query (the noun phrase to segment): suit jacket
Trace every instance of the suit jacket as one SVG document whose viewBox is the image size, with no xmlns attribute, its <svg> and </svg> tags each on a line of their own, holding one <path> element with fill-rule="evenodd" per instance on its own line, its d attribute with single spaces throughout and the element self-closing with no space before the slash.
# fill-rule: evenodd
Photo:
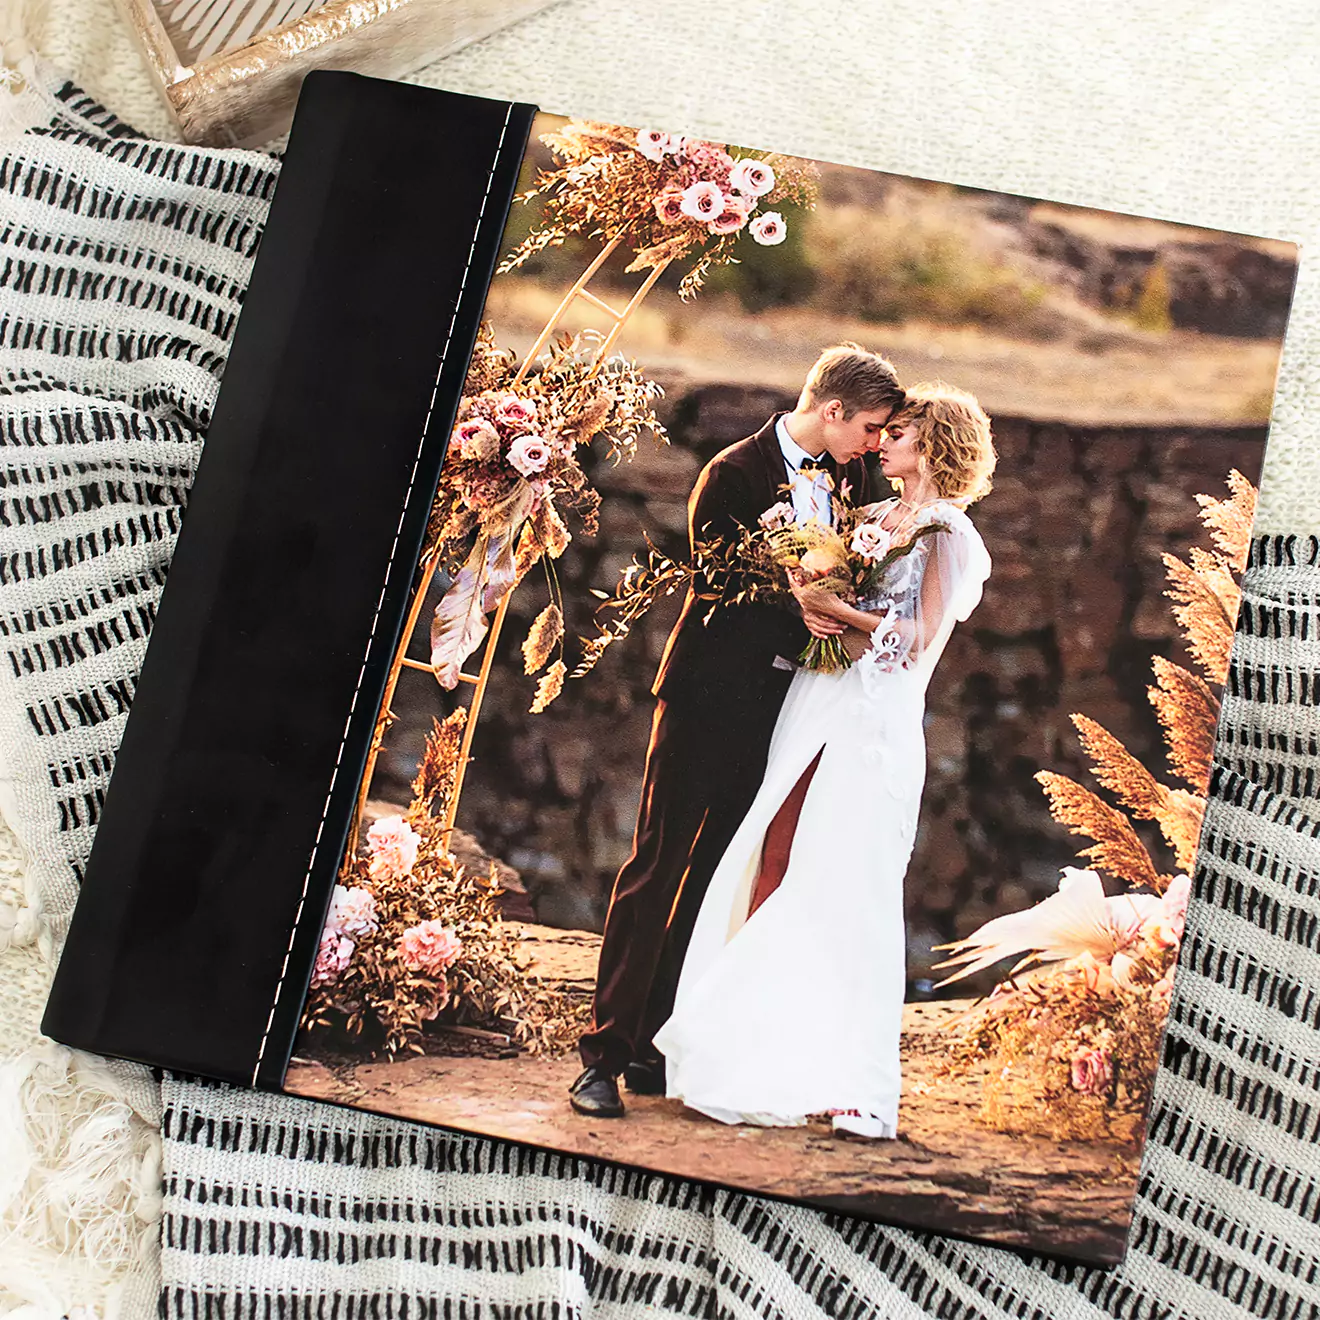
<svg viewBox="0 0 1320 1320">
<path fill-rule="evenodd" d="M 667 643 L 652 691 L 667 700 L 696 699 L 715 707 L 731 693 L 756 696 L 760 689 L 773 689 L 783 680 L 773 664 L 777 656 L 794 660 L 811 638 L 801 618 L 782 606 L 761 602 L 719 606 L 707 624 L 702 621 L 712 606 L 689 590 L 679 617 Z M 758 432 L 720 452 L 701 472 L 689 500 L 689 542 L 736 535 L 738 526 L 755 530 L 761 513 L 782 499 L 789 475 L 776 433 L 777 413 Z M 849 462 L 835 478 L 851 482 L 855 503 L 870 500 L 868 474 L 863 460 Z"/>
</svg>

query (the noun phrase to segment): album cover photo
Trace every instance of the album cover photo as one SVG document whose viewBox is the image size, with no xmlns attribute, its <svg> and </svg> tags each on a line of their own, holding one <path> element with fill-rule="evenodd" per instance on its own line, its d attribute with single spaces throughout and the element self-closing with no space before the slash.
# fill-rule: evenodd
<svg viewBox="0 0 1320 1320">
<path fill-rule="evenodd" d="M 457 416 L 285 1087 L 306 1096 L 948 1233 L 1102 1263 L 1121 1258 L 1176 980 L 1180 947 L 1196 939 L 1196 852 L 1297 251 L 1289 244 L 781 156 L 674 133 L 538 116 Z"/>
</svg>

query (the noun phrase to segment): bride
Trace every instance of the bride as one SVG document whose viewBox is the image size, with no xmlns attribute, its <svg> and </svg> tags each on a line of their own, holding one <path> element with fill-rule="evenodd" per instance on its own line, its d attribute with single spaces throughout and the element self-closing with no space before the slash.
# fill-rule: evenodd
<svg viewBox="0 0 1320 1320">
<path fill-rule="evenodd" d="M 654 1040 L 666 1059 L 667 1093 L 722 1122 L 796 1127 L 813 1114 L 831 1114 L 835 1128 L 870 1137 L 895 1137 L 900 1089 L 899 1041 L 906 984 L 903 885 L 914 841 L 925 771 L 923 716 L 926 685 L 956 622 L 970 616 L 990 570 L 989 556 L 964 508 L 988 492 L 995 459 L 988 418 L 972 396 L 942 385 L 917 386 L 887 429 L 879 451 L 881 471 L 902 494 L 867 508 L 856 535 L 879 558 L 892 548 L 911 547 L 893 561 L 874 596 L 853 606 L 820 588 L 794 587 L 807 612 L 829 615 L 857 662 L 840 673 L 797 671 L 778 720 L 761 789 L 712 877 L 685 957 L 673 1013 Z"/>
</svg>

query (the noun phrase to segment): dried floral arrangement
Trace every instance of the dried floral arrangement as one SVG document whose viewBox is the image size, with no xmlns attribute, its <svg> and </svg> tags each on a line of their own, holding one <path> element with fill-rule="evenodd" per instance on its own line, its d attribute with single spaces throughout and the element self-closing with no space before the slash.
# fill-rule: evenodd
<svg viewBox="0 0 1320 1320">
<path fill-rule="evenodd" d="M 494 868 L 487 877 L 468 873 L 449 851 L 443 820 L 453 790 L 466 711 L 460 708 L 444 721 L 434 723 L 405 814 L 377 821 L 368 832 L 365 852 L 350 859 L 340 877 L 322 935 L 302 1024 L 320 1035 L 344 1037 L 394 1057 L 405 1052 L 423 1052 L 426 1032 L 436 1025 L 477 1027 L 508 1034 L 513 1041 L 533 1053 L 570 1049 L 589 1024 L 590 1004 L 532 976 L 519 956 L 517 935 L 502 919 Z"/>
<path fill-rule="evenodd" d="M 788 235 L 784 215 L 770 208 L 788 202 L 808 207 L 815 204 L 818 170 L 809 162 L 781 155 L 741 152 L 727 145 L 650 130 L 634 130 L 604 123 L 574 121 L 541 138 L 562 165 L 542 175 L 520 201 L 543 197 L 545 219 L 501 265 L 500 273 L 515 268 L 536 253 L 578 234 L 610 244 L 627 243 L 634 253 L 627 272 L 653 269 L 697 253 L 699 258 L 680 283 L 680 295 L 686 299 L 699 290 L 709 270 L 733 260 L 738 238 L 746 231 L 758 245 L 777 245 Z"/>
<path fill-rule="evenodd" d="M 559 336 L 529 372 L 521 372 L 513 353 L 499 349 L 488 326 L 482 326 L 430 519 L 426 549 L 449 567 L 455 579 L 436 610 L 431 630 L 431 663 L 440 685 L 451 690 L 458 684 L 462 665 L 487 635 L 488 615 L 537 562 L 545 561 L 551 602 L 534 623 L 524 653 L 527 674 L 538 673 L 560 652 L 538 689 L 534 710 L 544 709 L 562 684 L 562 610 L 552 565 L 572 539 L 562 511 L 574 510 L 587 534 L 594 533 L 599 500 L 578 460 L 579 450 L 603 441 L 610 461 L 630 459 L 643 434 L 667 441 L 652 408 L 661 388 L 642 374 L 635 363 L 617 356 L 600 361 L 600 336 L 594 332 Z"/>
<path fill-rule="evenodd" d="M 1196 496 L 1214 549 L 1192 548 L 1188 562 L 1163 555 L 1173 612 L 1199 674 L 1159 656 L 1153 662 L 1154 682 L 1148 691 L 1162 730 L 1170 768 L 1185 787 L 1162 784 L 1106 729 L 1082 715 L 1072 716 L 1098 785 L 1118 800 L 1117 808 L 1066 776 L 1046 771 L 1037 773 L 1056 820 L 1093 842 L 1080 853 L 1092 869 L 1065 868 L 1058 892 L 1028 910 L 996 918 L 953 946 L 945 965 L 959 968 L 941 985 L 1018 956 L 1007 978 L 969 1013 L 951 1065 L 955 1070 L 986 1069 L 983 1118 L 999 1130 L 1045 1132 L 1059 1139 L 1110 1137 L 1139 1141 L 1154 1079 L 1190 889 L 1220 708 L 1214 690 L 1226 677 L 1255 505 L 1255 489 L 1235 470 L 1228 478 L 1229 499 Z M 1178 873 L 1162 873 L 1132 825 L 1133 819 L 1158 823 Z M 1106 896 L 1100 872 L 1123 885 L 1120 893 Z"/>
</svg>

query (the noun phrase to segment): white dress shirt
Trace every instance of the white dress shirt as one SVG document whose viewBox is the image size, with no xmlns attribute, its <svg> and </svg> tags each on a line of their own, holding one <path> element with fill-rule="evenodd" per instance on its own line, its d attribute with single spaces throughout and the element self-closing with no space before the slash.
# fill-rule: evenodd
<svg viewBox="0 0 1320 1320">
<path fill-rule="evenodd" d="M 796 522 L 801 525 L 813 520 L 828 525 L 832 524 L 833 518 L 830 480 L 823 470 L 804 472 L 800 471 L 803 461 L 812 458 L 792 437 L 785 423 L 785 417 L 781 416 L 776 423 L 776 436 L 786 464 Z"/>
</svg>

